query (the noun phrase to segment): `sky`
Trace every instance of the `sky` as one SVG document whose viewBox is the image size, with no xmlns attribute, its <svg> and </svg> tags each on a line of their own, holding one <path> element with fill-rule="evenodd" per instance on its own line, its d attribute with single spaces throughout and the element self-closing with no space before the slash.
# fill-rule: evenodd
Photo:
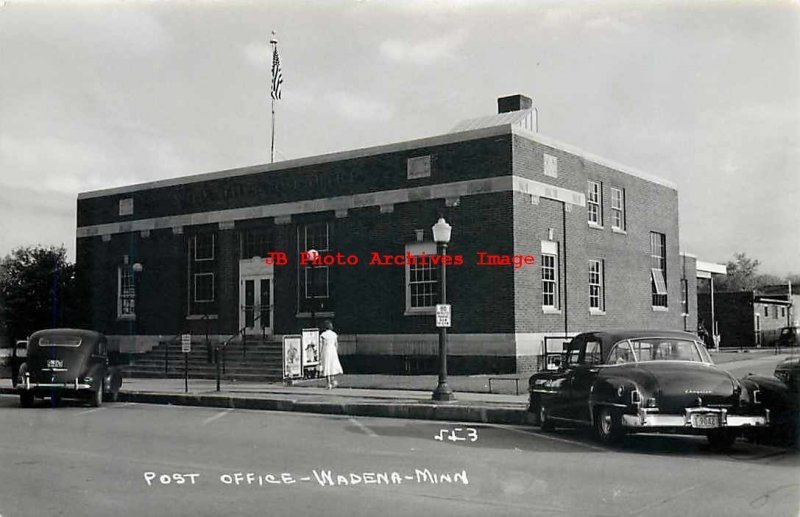
<svg viewBox="0 0 800 517">
<path fill-rule="evenodd" d="M 705 261 L 725 263 L 738 251 L 761 260 L 760 272 L 781 275 L 800 272 L 800 1 L 548 1 L 476 0 L 384 1 L 356 0 L 302 1 L 32 1 L 0 0 L 0 256 L 23 244 L 64 245 L 74 260 L 77 193 L 269 162 L 271 31 L 276 30 L 283 69 L 283 95 L 276 108 L 276 160 L 291 159 L 444 134 L 461 120 L 496 113 L 496 98 L 520 92 L 531 97 L 539 111 L 539 133 L 678 184 L 681 249 Z"/>
</svg>

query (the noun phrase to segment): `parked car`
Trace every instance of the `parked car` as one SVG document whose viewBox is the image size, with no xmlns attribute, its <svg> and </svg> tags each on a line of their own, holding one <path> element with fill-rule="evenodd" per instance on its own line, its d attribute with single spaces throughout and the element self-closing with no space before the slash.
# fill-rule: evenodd
<svg viewBox="0 0 800 517">
<path fill-rule="evenodd" d="M 0 348 L 0 378 L 10 378 L 12 382 L 12 386 L 16 386 L 18 375 L 20 365 L 25 361 L 26 356 L 27 344 L 27 340 L 18 340 L 13 347 L 6 347 Z"/>
<path fill-rule="evenodd" d="M 772 344 L 777 347 L 793 347 L 798 346 L 798 334 L 800 334 L 800 330 L 796 327 L 785 327 L 781 328 L 777 339 Z"/>
<path fill-rule="evenodd" d="M 109 363 L 106 336 L 93 331 L 70 329 L 49 329 L 36 332 L 29 338 L 26 362 L 21 365 L 17 385 L 21 406 L 26 407 L 32 406 L 36 397 L 50 397 L 54 403 L 63 397 L 88 399 L 93 406 L 98 407 L 105 400 L 115 401 L 122 383 L 122 375 L 120 369 Z"/>
<path fill-rule="evenodd" d="M 776 367 L 774 372 L 774 376 L 785 384 L 791 390 L 796 393 L 800 391 L 800 357 L 790 357 L 780 362 Z"/>
<path fill-rule="evenodd" d="M 552 430 L 555 425 L 592 426 L 599 441 L 609 444 L 620 442 L 626 433 L 645 432 L 674 432 L 706 435 L 714 448 L 728 448 L 743 429 L 763 427 L 769 425 L 769 412 L 761 403 L 761 389 L 756 381 L 742 382 L 715 366 L 705 347 L 694 334 L 676 331 L 634 330 L 585 332 L 572 339 L 557 370 L 537 373 L 529 378 L 529 410 L 543 430 Z"/>
</svg>

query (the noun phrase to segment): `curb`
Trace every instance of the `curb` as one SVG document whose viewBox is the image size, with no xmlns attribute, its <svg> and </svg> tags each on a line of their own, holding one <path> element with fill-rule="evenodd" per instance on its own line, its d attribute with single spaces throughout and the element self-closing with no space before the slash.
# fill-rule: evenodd
<svg viewBox="0 0 800 517">
<path fill-rule="evenodd" d="M 493 407 L 478 404 L 464 405 L 449 403 L 407 402 L 399 403 L 387 402 L 366 402 L 362 401 L 346 402 L 303 401 L 289 399 L 280 399 L 258 398 L 225 395 L 187 394 L 120 391 L 119 401 L 163 405 L 174 405 L 273 411 L 279 411 L 337 415 L 412 419 L 438 421 L 450 421 L 515 425 L 528 425 L 533 423 L 532 415 L 525 409 L 509 407 Z M 17 391 L 12 388 L 0 388 L 0 394 L 16 395 Z"/>
</svg>

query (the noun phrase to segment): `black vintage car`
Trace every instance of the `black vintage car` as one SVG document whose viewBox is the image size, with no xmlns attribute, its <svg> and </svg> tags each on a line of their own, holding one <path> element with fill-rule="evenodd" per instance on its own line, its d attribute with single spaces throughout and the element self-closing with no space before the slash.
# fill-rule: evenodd
<svg viewBox="0 0 800 517">
<path fill-rule="evenodd" d="M 780 362 L 776 367 L 773 375 L 787 385 L 787 387 L 795 393 L 800 393 L 800 357 L 790 357 Z"/>
<path fill-rule="evenodd" d="M 20 365 L 25 362 L 27 347 L 27 341 L 23 340 L 18 340 L 13 347 L 0 347 L 0 378 L 6 377 L 11 379 L 12 386 L 16 386 L 18 375 Z"/>
<path fill-rule="evenodd" d="M 779 337 L 772 343 L 772 345 L 781 348 L 790 347 L 794 347 L 798 346 L 798 334 L 800 334 L 800 330 L 796 327 L 784 327 L 780 329 Z"/>
<path fill-rule="evenodd" d="M 593 427 L 597 438 L 604 443 L 618 443 L 627 432 L 676 432 L 694 434 L 705 433 L 713 447 L 728 448 L 742 429 L 762 427 L 769 425 L 769 411 L 760 402 L 760 387 L 756 382 L 740 381 L 714 365 L 705 347 L 694 334 L 676 331 L 641 330 L 637 331 L 608 331 L 583 333 L 572 339 L 557 370 L 534 374 L 529 381 L 530 402 L 529 409 L 543 430 L 550 430 L 557 424 Z"/>
<path fill-rule="evenodd" d="M 49 329 L 36 332 L 29 338 L 26 362 L 21 365 L 18 378 L 17 389 L 20 395 L 20 402 L 23 407 L 32 406 L 36 397 L 48 397 L 56 403 L 61 397 L 68 397 L 88 399 L 93 406 L 100 406 L 103 400 L 116 400 L 122 381 L 121 370 L 109 363 L 106 336 L 93 331 L 72 329 Z"/>
</svg>

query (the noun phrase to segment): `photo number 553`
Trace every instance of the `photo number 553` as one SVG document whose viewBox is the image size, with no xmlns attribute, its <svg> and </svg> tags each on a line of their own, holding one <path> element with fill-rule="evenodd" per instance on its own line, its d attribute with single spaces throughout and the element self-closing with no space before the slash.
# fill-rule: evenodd
<svg viewBox="0 0 800 517">
<path fill-rule="evenodd" d="M 454 428 L 452 429 L 440 429 L 439 434 L 434 436 L 434 439 L 440 441 L 448 440 L 454 442 L 459 442 L 466 441 L 473 442 L 477 441 L 478 437 L 477 429 L 473 428 Z"/>
</svg>

